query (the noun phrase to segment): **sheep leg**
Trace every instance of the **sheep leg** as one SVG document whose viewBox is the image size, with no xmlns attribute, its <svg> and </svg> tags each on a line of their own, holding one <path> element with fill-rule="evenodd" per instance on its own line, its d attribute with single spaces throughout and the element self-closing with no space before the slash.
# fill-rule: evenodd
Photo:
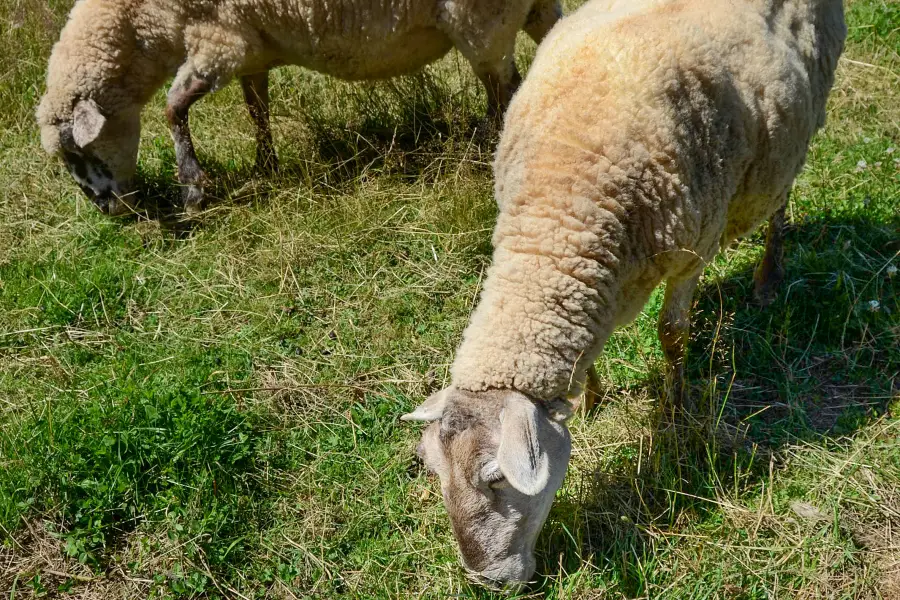
<svg viewBox="0 0 900 600">
<path fill-rule="evenodd" d="M 769 220 L 765 251 L 763 258 L 754 274 L 755 285 L 754 292 L 755 300 L 760 306 L 764 307 L 772 303 L 776 297 L 778 288 L 784 278 L 783 255 L 784 257 L 783 234 L 785 219 L 786 202 L 780 209 L 775 212 Z"/>
<path fill-rule="evenodd" d="M 211 91 L 211 83 L 192 74 L 177 78 L 168 94 L 166 113 L 175 147 L 179 182 L 184 186 L 182 196 L 185 211 L 190 214 L 198 212 L 202 207 L 204 197 L 203 186 L 205 175 L 198 160 L 191 137 L 188 117 L 191 106 Z"/>
<path fill-rule="evenodd" d="M 514 60 L 516 30 L 512 30 L 488 37 L 493 39 L 487 47 L 473 47 L 465 37 L 450 35 L 455 45 L 471 65 L 476 75 L 486 88 L 488 103 L 488 118 L 494 123 L 499 122 L 521 81 L 521 77 L 517 70 Z"/>
<path fill-rule="evenodd" d="M 473 67 L 477 75 L 486 89 L 488 101 L 488 117 L 496 122 L 501 120 L 515 92 L 518 88 L 522 80 L 514 62 L 511 59 L 502 63 L 493 65 L 483 64 Z"/>
<path fill-rule="evenodd" d="M 667 377 L 667 387 L 676 406 L 682 406 L 684 398 L 684 365 L 690 327 L 690 309 L 699 278 L 699 273 L 684 279 L 667 279 L 664 301 L 658 324 L 658 333 L 662 348 L 668 362 Z"/>
<path fill-rule="evenodd" d="M 582 404 L 583 414 L 586 414 L 592 410 L 601 396 L 601 387 L 600 380 L 594 365 L 592 364 L 587 371 L 586 382 L 584 392 L 584 400 Z"/>
<path fill-rule="evenodd" d="M 521 77 L 517 70 L 514 59 L 516 38 L 520 26 L 507 23 L 496 24 L 480 34 L 480 38 L 487 42 L 483 44 L 473 44 L 467 31 L 457 30 L 447 31 L 455 46 L 470 64 L 474 72 L 486 89 L 488 102 L 488 117 L 494 124 L 499 121 L 521 82 Z M 522 14 L 522 22 L 528 14 Z"/>
<path fill-rule="evenodd" d="M 523 29 L 536 44 L 540 44 L 550 30 L 562 16 L 562 8 L 559 0 L 538 0 L 533 6 Z"/>
<path fill-rule="evenodd" d="M 241 82 L 244 98 L 251 117 L 256 127 L 256 137 L 257 143 L 255 168 L 259 173 L 270 174 L 278 171 L 278 160 L 274 147 L 270 126 L 269 91 L 268 71 L 241 77 Z"/>
</svg>

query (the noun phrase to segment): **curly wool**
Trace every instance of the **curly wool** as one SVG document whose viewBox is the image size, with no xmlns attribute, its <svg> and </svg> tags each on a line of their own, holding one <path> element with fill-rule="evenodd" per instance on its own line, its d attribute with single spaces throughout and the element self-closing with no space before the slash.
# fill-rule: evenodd
<svg viewBox="0 0 900 600">
<path fill-rule="evenodd" d="M 59 147 L 58 133 L 47 127 L 70 120 L 77 100 L 92 99 L 109 115 L 140 109 L 163 83 L 185 64 L 220 87 L 236 76 L 260 72 L 281 64 L 297 64 L 349 80 L 378 79 L 411 72 L 439 58 L 456 45 L 473 64 L 490 64 L 505 60 L 499 40 L 515 40 L 516 33 L 537 10 L 556 14 L 556 3 L 530 0 L 424 0 L 411 2 L 360 0 L 140 0 L 81 0 L 75 6 L 48 63 L 47 92 L 38 111 L 38 120 L 44 135 L 44 147 L 53 154 Z"/>
<path fill-rule="evenodd" d="M 809 141 L 825 120 L 825 105 L 846 32 L 840 0 L 673 0 L 649 3 L 610 15 L 608 3 L 591 2 L 556 26 L 539 49 L 528 76 L 509 108 L 495 163 L 496 195 L 500 211 L 493 239 L 495 252 L 482 294 L 452 366 L 453 385 L 465 390 L 515 389 L 539 400 L 577 394 L 588 366 L 593 363 L 614 328 L 635 318 L 661 280 L 678 281 L 698 272 L 725 244 L 751 231 L 780 207 L 805 160 Z"/>
</svg>

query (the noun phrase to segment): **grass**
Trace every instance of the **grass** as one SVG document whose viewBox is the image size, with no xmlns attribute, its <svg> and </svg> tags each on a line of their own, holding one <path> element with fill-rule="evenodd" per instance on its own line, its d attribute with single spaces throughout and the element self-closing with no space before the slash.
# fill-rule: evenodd
<svg viewBox="0 0 900 600">
<path fill-rule="evenodd" d="M 190 231 L 172 218 L 114 221 L 103 217 L 82 197 L 61 166 L 42 156 L 32 118 L 49 49 L 70 7 L 69 1 L 3 0 L 0 4 L 0 557 L 0 595 L 11 598 L 321 598 L 494 597 L 463 578 L 437 486 L 412 460 L 419 431 L 396 418 L 447 381 L 447 370 L 489 259 L 493 218 L 489 145 L 477 129 L 485 98 L 467 66 L 456 53 L 416 76 L 373 85 L 351 85 L 294 68 L 273 74 L 274 126 L 283 172 L 271 181 L 252 176 L 253 132 L 234 85 L 196 107 L 193 131 L 219 200 Z M 635 323 L 615 333 L 598 365 L 608 393 L 603 407 L 572 424 L 575 446 L 572 467 L 538 543 L 540 579 L 524 595 L 548 598 L 900 598 L 900 424 L 898 420 L 900 196 L 900 8 L 883 0 L 849 1 L 850 37 L 824 129 L 792 196 L 786 251 L 787 280 L 776 304 L 761 311 L 750 302 L 753 266 L 762 254 L 762 235 L 739 242 L 708 267 L 695 308 L 689 369 L 697 419 L 674 432 L 657 426 L 663 362 L 655 335 L 658 293 Z M 161 92 L 146 110 L 139 176 L 155 198 L 172 199 L 174 156 L 164 123 Z M 534 49 L 522 40 L 523 68 Z"/>
</svg>

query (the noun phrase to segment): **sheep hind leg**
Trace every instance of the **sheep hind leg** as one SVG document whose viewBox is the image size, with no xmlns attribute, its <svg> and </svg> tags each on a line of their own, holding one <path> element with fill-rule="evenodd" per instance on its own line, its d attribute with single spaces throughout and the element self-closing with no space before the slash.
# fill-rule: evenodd
<svg viewBox="0 0 900 600">
<path fill-rule="evenodd" d="M 601 384 L 598 374 L 593 364 L 587 369 L 586 381 L 584 391 L 584 399 L 581 405 L 583 414 L 588 414 L 596 405 L 599 400 L 602 396 Z"/>
<path fill-rule="evenodd" d="M 256 127 L 256 137 L 257 143 L 255 168 L 257 172 L 270 175 L 278 171 L 278 161 L 273 142 L 273 138 L 270 126 L 269 89 L 268 71 L 241 77 L 241 82 L 244 98 L 251 117 Z"/>
<path fill-rule="evenodd" d="M 785 219 L 786 201 L 772 216 L 769 221 L 764 255 L 754 274 L 754 297 L 757 303 L 764 308 L 774 301 L 779 287 L 784 278 L 783 256 L 784 256 L 783 234 Z"/>
<path fill-rule="evenodd" d="M 658 334 L 667 363 L 666 387 L 671 409 L 682 408 L 685 398 L 684 367 L 690 328 L 690 309 L 699 278 L 699 273 L 684 279 L 671 279 L 667 281 L 664 301 L 658 324 Z"/>
</svg>

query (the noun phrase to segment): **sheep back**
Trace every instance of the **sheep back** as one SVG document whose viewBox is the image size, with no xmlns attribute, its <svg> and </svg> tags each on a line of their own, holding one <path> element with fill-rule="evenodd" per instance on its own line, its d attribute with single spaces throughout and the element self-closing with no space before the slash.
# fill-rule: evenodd
<svg viewBox="0 0 900 600">
<path fill-rule="evenodd" d="M 559 24 L 540 47 L 527 79 L 509 108 L 495 163 L 496 195 L 500 211 L 493 239 L 495 253 L 480 302 L 466 331 L 451 372 L 455 386 L 465 389 L 513 388 L 545 400 L 577 392 L 586 367 L 592 363 L 614 328 L 635 318 L 659 281 L 695 274 L 726 243 L 749 232 L 779 207 L 804 162 L 811 137 L 824 122 L 825 104 L 846 33 L 840 0 L 755 0 L 710 3 L 704 0 L 650 2 L 614 20 L 590 3 Z"/>
</svg>

